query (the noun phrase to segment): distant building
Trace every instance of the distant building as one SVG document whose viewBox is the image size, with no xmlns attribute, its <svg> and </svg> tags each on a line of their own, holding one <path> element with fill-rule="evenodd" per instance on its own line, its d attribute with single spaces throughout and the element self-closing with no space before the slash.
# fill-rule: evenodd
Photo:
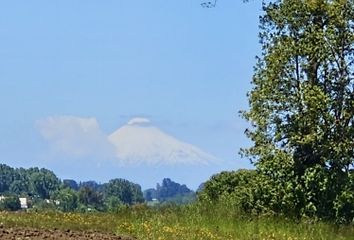
<svg viewBox="0 0 354 240">
<path fill-rule="evenodd" d="M 4 200 L 5 198 L 2 194 L 0 197 L 0 201 Z"/>
<path fill-rule="evenodd" d="M 19 198 L 20 203 L 21 207 L 21 209 L 27 209 L 28 207 L 28 205 L 27 198 Z"/>
</svg>

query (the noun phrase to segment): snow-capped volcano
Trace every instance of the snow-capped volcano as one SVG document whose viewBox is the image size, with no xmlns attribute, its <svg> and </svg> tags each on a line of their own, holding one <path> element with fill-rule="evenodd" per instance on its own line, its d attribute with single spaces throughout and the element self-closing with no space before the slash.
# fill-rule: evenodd
<svg viewBox="0 0 354 240">
<path fill-rule="evenodd" d="M 164 165 L 187 164 L 207 164 L 216 161 L 217 159 L 211 155 L 192 145 L 181 141 L 165 133 L 152 125 L 150 120 L 143 118 L 135 118 L 130 120 L 127 124 L 123 126 L 107 137 L 115 148 L 116 157 L 121 160 L 122 163 L 137 164 L 145 163 L 153 165 Z"/>
</svg>

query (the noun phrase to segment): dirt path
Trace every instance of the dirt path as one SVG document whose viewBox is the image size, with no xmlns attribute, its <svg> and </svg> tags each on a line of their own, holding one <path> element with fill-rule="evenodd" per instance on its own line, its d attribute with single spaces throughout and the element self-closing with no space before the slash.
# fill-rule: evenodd
<svg viewBox="0 0 354 240">
<path fill-rule="evenodd" d="M 7 228 L 0 225 L 0 239 L 3 240 L 134 240 L 134 238 L 121 236 L 117 236 L 112 234 L 106 234 L 94 232 L 81 232 L 68 230 L 64 231 L 55 229 L 55 230 L 32 229 L 28 228 Z"/>
</svg>

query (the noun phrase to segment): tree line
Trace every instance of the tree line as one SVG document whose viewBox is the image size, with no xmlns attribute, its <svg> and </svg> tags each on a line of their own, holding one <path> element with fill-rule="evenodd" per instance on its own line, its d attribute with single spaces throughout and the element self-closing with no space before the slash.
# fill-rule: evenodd
<svg viewBox="0 0 354 240">
<path fill-rule="evenodd" d="M 71 179 L 60 180 L 52 171 L 42 168 L 31 168 L 27 169 L 21 168 L 13 168 L 4 164 L 0 164 L 0 196 L 4 196 L 0 203 L 0 210 L 16 210 L 20 209 L 19 197 L 23 197 L 28 199 L 28 203 L 32 209 L 57 209 L 65 212 L 74 211 L 118 211 L 120 208 L 151 201 L 156 199 L 158 201 L 157 205 L 169 203 L 180 204 L 185 204 L 193 202 L 196 198 L 195 192 L 189 189 L 186 185 L 177 183 L 168 178 L 163 179 L 162 184 L 157 184 L 156 188 L 147 189 L 142 193 L 141 186 L 124 179 L 119 178 L 113 179 L 108 182 L 103 184 L 92 181 L 77 182 Z"/>
<path fill-rule="evenodd" d="M 140 185 L 136 184 L 124 179 L 112 179 L 107 183 L 101 184 L 91 181 L 77 183 L 76 181 L 67 179 L 62 181 L 51 171 L 43 168 L 31 168 L 27 169 L 21 168 L 13 168 L 4 164 L 0 164 L 0 195 L 4 196 L 4 199 L 0 205 L 0 208 L 11 210 L 15 210 L 19 209 L 18 197 L 27 197 L 32 208 L 49 208 L 58 209 L 64 211 L 112 211 L 116 208 L 123 205 L 130 205 L 144 202 L 143 194 Z"/>
</svg>

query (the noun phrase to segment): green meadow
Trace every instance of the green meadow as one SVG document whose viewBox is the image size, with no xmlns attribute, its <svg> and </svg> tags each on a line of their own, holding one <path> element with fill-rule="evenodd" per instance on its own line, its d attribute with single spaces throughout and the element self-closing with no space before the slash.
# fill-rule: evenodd
<svg viewBox="0 0 354 240">
<path fill-rule="evenodd" d="M 43 229 L 52 229 L 88 231 L 93 231 L 131 236 L 137 239 L 165 240 L 182 239 L 186 240 L 198 239 L 209 240 L 218 239 L 222 240 L 227 239 L 235 239 L 256 240 L 266 239 L 281 240 L 285 239 L 290 240 L 297 240 L 346 239 L 354 239 L 354 228 L 351 226 L 339 226 L 319 221 L 302 220 L 301 222 L 296 222 L 292 220 L 279 217 L 273 217 L 265 216 L 256 218 L 252 217 L 239 215 L 226 206 L 210 206 L 208 207 L 195 204 L 183 206 L 169 206 L 158 208 L 150 208 L 143 205 L 138 205 L 118 210 L 116 213 L 64 213 L 56 211 L 24 212 L 2 212 L 0 215 L 0 223 L 7 227 L 27 227 Z"/>
</svg>

